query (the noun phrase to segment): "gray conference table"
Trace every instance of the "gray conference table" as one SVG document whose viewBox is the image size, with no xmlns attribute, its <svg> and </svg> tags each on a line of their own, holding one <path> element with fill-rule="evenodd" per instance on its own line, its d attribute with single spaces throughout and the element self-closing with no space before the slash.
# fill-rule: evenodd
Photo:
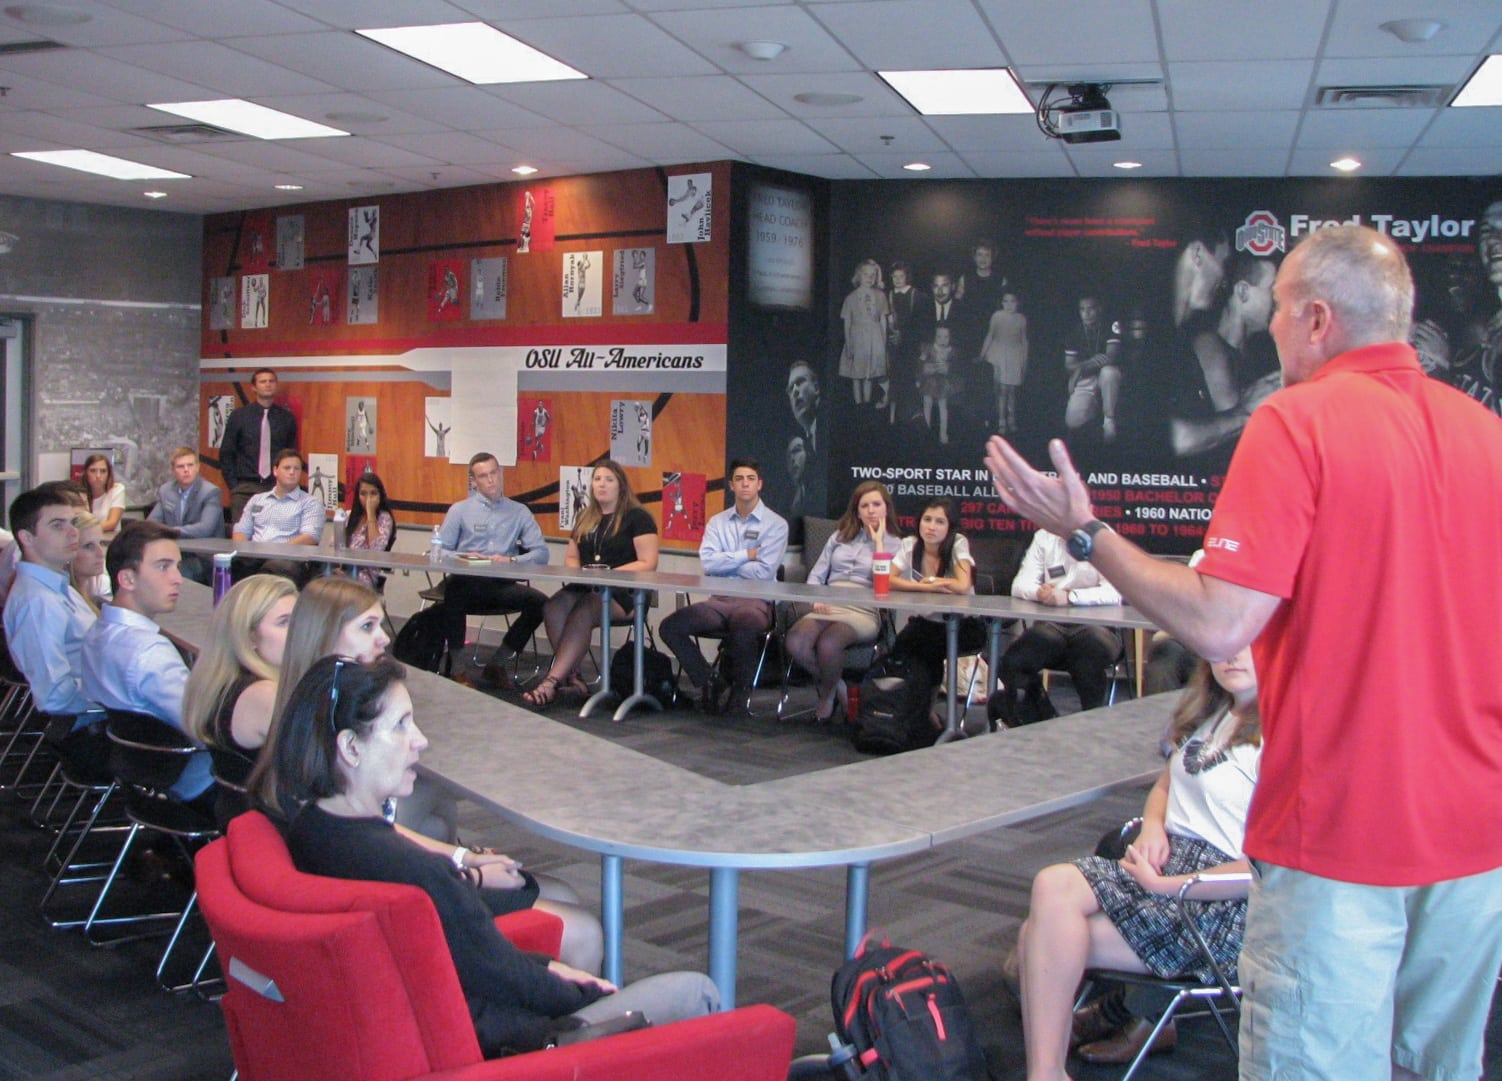
<svg viewBox="0 0 1502 1081">
<path fill-rule="evenodd" d="M 648 594 L 657 591 L 748 597 L 782 603 L 851 602 L 848 591 L 835 591 L 821 585 L 659 572 L 614 571 L 541 564 L 470 562 L 451 556 L 434 563 L 424 554 L 243 542 L 215 538 L 180 540 L 183 550 L 207 555 L 230 552 L 257 559 L 279 558 L 391 571 L 444 573 L 584 585 L 601 588 L 601 690 L 585 702 L 578 714 L 584 718 L 608 707 L 615 696 L 610 685 L 611 593 L 623 591 L 633 595 L 633 688 L 614 708 L 611 719 L 619 721 L 640 705 L 661 711 L 662 705 L 643 688 L 644 623 Z M 985 618 L 989 624 L 988 657 L 993 678 L 999 667 L 1003 626 L 1009 620 L 1079 623 L 1142 630 L 1155 626 L 1138 611 L 1127 605 L 1053 607 L 1007 596 L 987 595 L 953 595 L 895 590 L 883 597 L 871 596 L 872 604 L 900 613 L 924 614 L 941 618 L 946 625 L 947 675 L 946 723 L 940 744 L 964 738 L 963 711 L 957 693 L 958 634 L 961 621 L 970 616 Z"/>
<path fill-rule="evenodd" d="M 411 671 L 409 681 L 419 722 L 431 741 L 419 769 L 457 794 L 540 835 L 601 855 L 601 914 L 606 946 L 605 975 L 621 981 L 624 916 L 623 862 L 626 857 L 709 869 L 709 969 L 728 1009 L 735 1001 L 739 877 L 741 870 L 846 866 L 845 947 L 852 953 L 866 927 L 871 863 L 922 851 L 978 832 L 1026 821 L 1149 780 L 1162 768 L 1156 745 L 1177 696 L 1165 695 L 1065 717 L 958 746 L 952 744 L 751 785 L 726 785 L 425 672 Z M 160 620 L 164 630 L 192 648 L 209 635 L 210 591 L 185 582 L 177 612 Z M 872 814 L 870 793 L 881 793 L 881 814 Z"/>
</svg>

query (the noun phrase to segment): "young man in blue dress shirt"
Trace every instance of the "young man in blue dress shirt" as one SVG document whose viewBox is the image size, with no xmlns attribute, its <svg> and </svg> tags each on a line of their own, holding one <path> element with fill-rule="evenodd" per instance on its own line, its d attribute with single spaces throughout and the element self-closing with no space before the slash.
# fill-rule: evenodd
<svg viewBox="0 0 1502 1081">
<path fill-rule="evenodd" d="M 760 598 L 714 596 L 676 611 L 663 620 L 659 632 L 700 694 L 705 712 L 721 713 L 723 704 L 748 696 L 756 665 L 760 635 L 771 627 L 772 602 Z M 710 518 L 699 550 L 703 571 L 707 576 L 769 581 L 774 580 L 788 541 L 788 522 L 761 503 L 762 478 L 759 463 L 752 457 L 739 457 L 730 462 L 729 485 L 734 505 Z M 711 632 L 725 635 L 729 657 L 731 692 L 726 698 L 719 678 L 705 659 L 693 636 Z"/>
</svg>

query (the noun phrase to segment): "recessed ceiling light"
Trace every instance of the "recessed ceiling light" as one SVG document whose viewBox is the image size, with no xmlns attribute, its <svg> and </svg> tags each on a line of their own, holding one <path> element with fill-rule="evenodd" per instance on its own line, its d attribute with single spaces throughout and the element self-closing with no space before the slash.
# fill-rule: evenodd
<svg viewBox="0 0 1502 1081">
<path fill-rule="evenodd" d="M 142 193 L 144 197 L 155 200 L 167 197 L 167 192 L 156 190 L 149 191 L 145 191 Z"/>
<path fill-rule="evenodd" d="M 1331 167 L 1343 172 L 1351 172 L 1361 168 L 1362 164 L 1360 161 L 1351 157 L 1344 157 L 1329 163 Z"/>
<path fill-rule="evenodd" d="M 355 30 L 358 34 L 475 84 L 492 84 L 575 79 L 588 79 L 587 75 L 482 22 L 463 23 Z"/>
<path fill-rule="evenodd" d="M 1134 170 L 1142 167 L 1142 163 L 1134 161 L 1119 161 L 1113 163 L 1113 167 L 1124 170 Z"/>
<path fill-rule="evenodd" d="M 300 184 L 288 183 L 282 183 L 274 185 L 274 189 L 282 191 L 299 191 L 303 190 L 304 186 Z"/>
<path fill-rule="evenodd" d="M 1496 106 L 1502 104 L 1502 54 L 1495 54 L 1488 57 L 1462 88 L 1451 103 L 1452 107 Z"/>
<path fill-rule="evenodd" d="M 38 4 L 17 4 L 8 6 L 4 10 L 5 14 L 20 22 L 37 26 L 58 26 L 79 25 L 92 21 L 92 15 L 84 12 Z"/>
<path fill-rule="evenodd" d="M 806 105 L 823 107 L 844 106 L 859 103 L 865 99 L 860 95 L 849 93 L 819 92 L 802 92 L 794 95 L 794 100 Z"/>
<path fill-rule="evenodd" d="M 896 71 L 879 71 L 879 75 L 922 115 L 1032 114 L 1035 107 L 1020 87 L 1008 68 L 987 69 Z"/>
<path fill-rule="evenodd" d="M 39 152 L 15 152 L 13 156 L 124 180 L 191 179 L 189 175 L 149 166 L 136 162 L 87 150 L 63 150 Z"/>
<path fill-rule="evenodd" d="M 905 164 L 903 168 L 908 171 L 919 172 L 923 172 L 931 170 L 932 166 L 923 162 L 916 161 Z"/>
<path fill-rule="evenodd" d="M 529 165 L 519 165 L 510 170 L 519 175 L 526 176 L 533 175 L 539 171 L 537 168 Z"/>
<path fill-rule="evenodd" d="M 348 136 L 347 132 L 239 99 L 217 100 L 148 104 L 150 108 L 261 139 L 269 140 L 340 136 Z"/>
</svg>

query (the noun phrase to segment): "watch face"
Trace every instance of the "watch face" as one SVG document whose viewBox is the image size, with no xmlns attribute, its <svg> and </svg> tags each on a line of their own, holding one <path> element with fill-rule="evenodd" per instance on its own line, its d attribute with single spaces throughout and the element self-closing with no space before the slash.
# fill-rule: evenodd
<svg viewBox="0 0 1502 1081">
<path fill-rule="evenodd" d="M 1081 529 L 1072 532 L 1066 542 L 1066 546 L 1071 556 L 1077 560 L 1088 561 L 1093 550 L 1093 539 L 1090 534 Z"/>
</svg>

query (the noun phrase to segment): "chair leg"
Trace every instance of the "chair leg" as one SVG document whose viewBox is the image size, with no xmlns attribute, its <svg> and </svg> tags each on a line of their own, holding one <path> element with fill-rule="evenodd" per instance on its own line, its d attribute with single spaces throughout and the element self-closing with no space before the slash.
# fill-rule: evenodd
<svg viewBox="0 0 1502 1081">
<path fill-rule="evenodd" d="M 132 823 L 131 829 L 114 864 L 83 925 L 85 936 L 92 945 L 109 946 L 150 936 L 150 933 L 104 938 L 97 937 L 94 932 L 95 927 L 116 926 L 126 924 L 155 923 L 169 920 L 176 921 L 181 918 L 181 910 L 145 913 L 105 917 L 101 915 L 106 901 L 136 838 L 142 828 L 139 823 Z"/>
<path fill-rule="evenodd" d="M 1120 1081 L 1129 1081 L 1149 1055 L 1160 1033 L 1173 1019 L 1179 1007 L 1191 993 L 1181 989 L 1160 1017 Z"/>
<path fill-rule="evenodd" d="M 179 944 L 184 930 L 197 909 L 197 895 L 195 890 L 185 907 L 160 958 L 155 975 L 159 987 L 170 993 L 191 990 L 204 999 L 209 998 L 203 989 L 208 983 L 217 983 L 222 981 L 203 981 L 203 974 L 214 953 L 214 947 L 212 941 L 194 970 L 192 977 L 186 982 L 174 984 L 167 981 L 166 972 L 172 956 Z"/>
</svg>

